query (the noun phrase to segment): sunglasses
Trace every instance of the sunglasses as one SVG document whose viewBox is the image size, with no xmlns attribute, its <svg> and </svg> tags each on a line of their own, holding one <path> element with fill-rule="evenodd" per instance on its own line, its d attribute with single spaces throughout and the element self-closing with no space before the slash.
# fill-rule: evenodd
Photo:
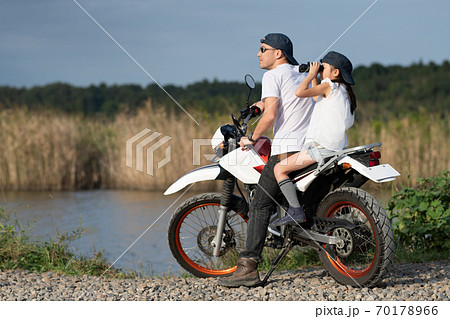
<svg viewBox="0 0 450 319">
<path fill-rule="evenodd" d="M 277 50 L 279 49 L 269 48 L 261 46 L 260 48 L 260 52 L 263 53 L 267 51 L 268 50 Z"/>
</svg>

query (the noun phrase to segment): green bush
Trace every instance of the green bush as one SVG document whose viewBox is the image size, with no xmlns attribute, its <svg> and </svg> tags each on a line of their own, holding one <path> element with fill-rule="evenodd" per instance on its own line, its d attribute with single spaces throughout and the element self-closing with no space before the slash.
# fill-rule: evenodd
<svg viewBox="0 0 450 319">
<path fill-rule="evenodd" d="M 450 233 L 450 171 L 444 171 L 433 178 L 419 178 L 417 188 L 404 188 L 394 195 L 388 203 L 388 207 L 395 237 L 397 244 L 405 248 L 414 253 L 419 252 L 434 252 L 441 253 L 442 256 L 449 257 L 450 245 L 449 235 Z"/>
</svg>

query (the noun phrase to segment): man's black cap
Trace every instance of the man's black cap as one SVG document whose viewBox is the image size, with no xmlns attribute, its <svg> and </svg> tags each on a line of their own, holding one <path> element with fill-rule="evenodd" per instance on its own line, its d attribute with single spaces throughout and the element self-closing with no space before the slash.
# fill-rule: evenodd
<svg viewBox="0 0 450 319">
<path fill-rule="evenodd" d="M 327 63 L 331 65 L 340 70 L 342 76 L 345 82 L 351 85 L 355 84 L 355 83 L 352 76 L 352 71 L 353 67 L 352 64 L 348 58 L 343 55 L 339 53 L 334 51 L 330 51 L 319 61 L 322 63 Z"/>
<path fill-rule="evenodd" d="M 293 56 L 293 45 L 291 41 L 286 35 L 279 33 L 272 33 L 268 34 L 262 39 L 260 41 L 276 49 L 281 49 L 287 58 L 289 63 L 293 65 L 298 65 L 298 63 Z"/>
</svg>

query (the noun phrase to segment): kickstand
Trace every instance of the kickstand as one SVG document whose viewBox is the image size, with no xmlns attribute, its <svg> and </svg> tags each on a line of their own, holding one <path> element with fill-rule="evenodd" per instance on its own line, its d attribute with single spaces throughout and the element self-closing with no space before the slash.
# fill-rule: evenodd
<svg viewBox="0 0 450 319">
<path fill-rule="evenodd" d="M 265 283 L 266 285 L 268 279 L 271 275 L 280 262 L 281 262 L 291 249 L 293 245 L 293 241 L 289 238 L 287 239 L 287 243 L 281 251 L 279 255 L 275 258 L 272 264 L 272 267 L 266 275 L 261 283 L 261 286 L 265 286 Z"/>
</svg>

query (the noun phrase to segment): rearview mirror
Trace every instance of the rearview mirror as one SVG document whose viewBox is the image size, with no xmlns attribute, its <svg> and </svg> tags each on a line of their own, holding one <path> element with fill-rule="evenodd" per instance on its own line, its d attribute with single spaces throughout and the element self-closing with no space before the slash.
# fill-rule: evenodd
<svg viewBox="0 0 450 319">
<path fill-rule="evenodd" d="M 247 74 L 245 76 L 245 82 L 247 86 L 251 89 L 253 89 L 257 86 L 256 85 L 254 78 L 251 75 Z"/>
</svg>

